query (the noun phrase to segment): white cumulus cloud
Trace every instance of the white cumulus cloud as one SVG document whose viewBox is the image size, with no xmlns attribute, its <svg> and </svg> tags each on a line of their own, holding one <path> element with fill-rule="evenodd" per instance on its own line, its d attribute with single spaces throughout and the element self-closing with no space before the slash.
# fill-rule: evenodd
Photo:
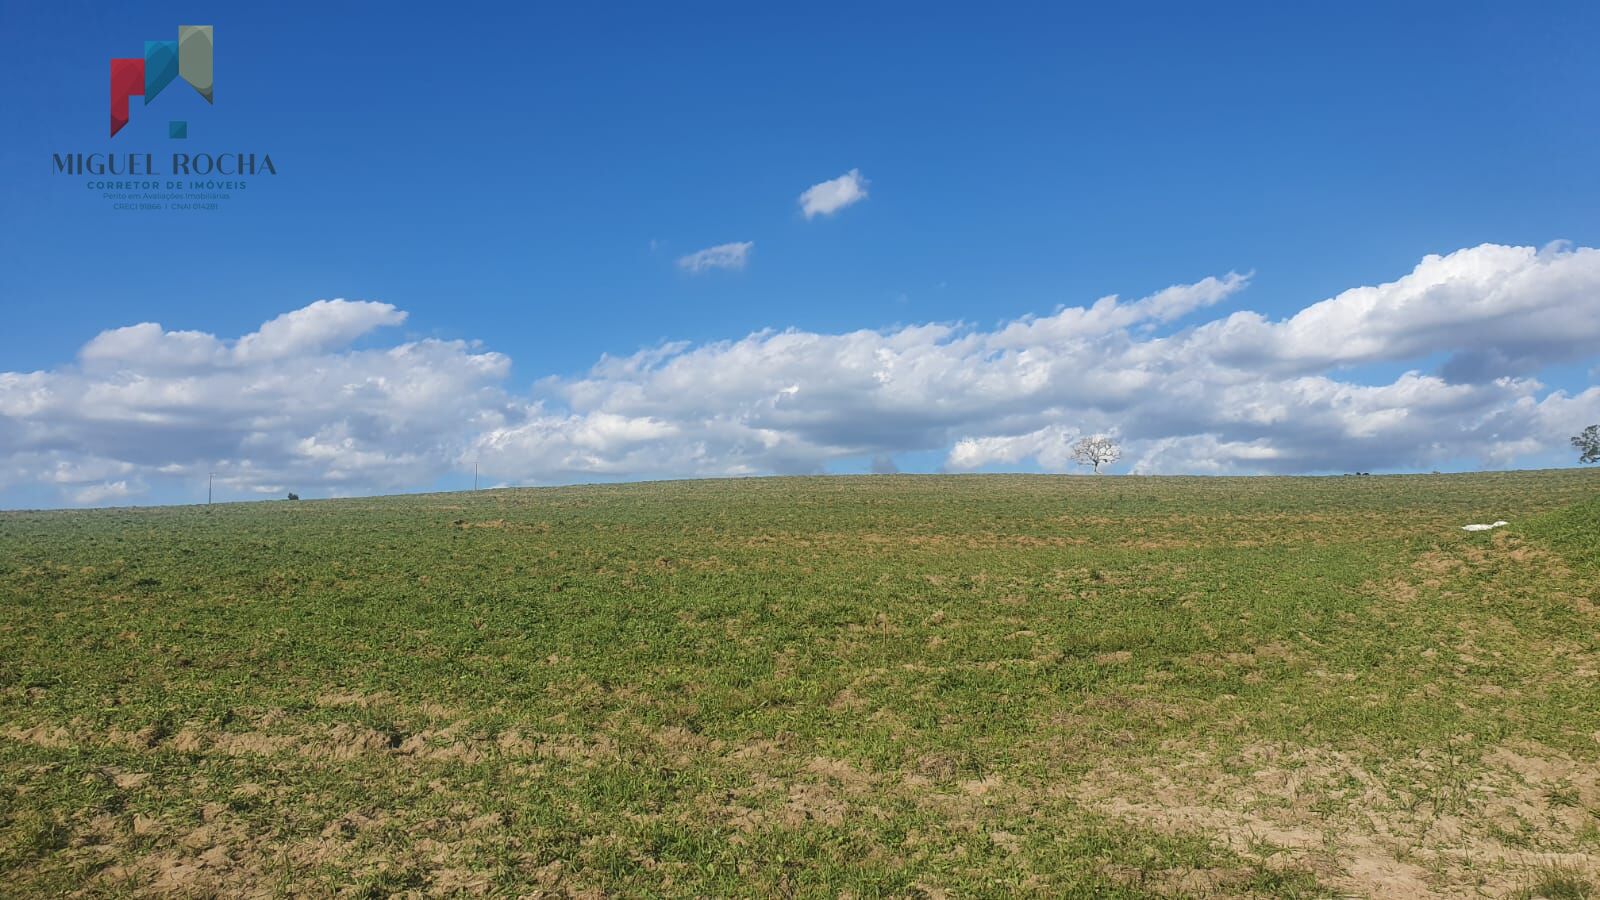
<svg viewBox="0 0 1600 900">
<path fill-rule="evenodd" d="M 1390 283 L 1353 288 L 1307 307 L 1287 319 L 1275 323 L 1254 312 L 1242 311 L 1199 328 L 1187 350 L 1237 366 L 1283 373 L 1320 371 L 1334 366 L 1421 358 L 1438 352 L 1451 354 L 1442 371 L 1451 380 L 1483 380 L 1588 356 L 1600 342 L 1600 317 L 1591 315 L 1600 250 L 1553 245 L 1543 248 L 1486 245 L 1425 257 L 1412 272 Z"/>
<path fill-rule="evenodd" d="M 130 498 L 144 492 L 141 486 L 130 487 L 126 479 L 114 482 L 107 482 L 76 487 L 70 491 L 70 497 L 73 502 L 82 505 L 107 505 L 114 501 Z"/>
<path fill-rule="evenodd" d="M 323 300 L 275 318 L 256 331 L 231 341 L 196 331 L 169 331 L 152 322 L 102 332 L 80 350 L 79 363 L 49 371 L 0 373 L 0 489 L 23 483 L 56 484 L 73 502 L 96 503 L 143 493 L 146 483 L 203 484 L 207 472 L 216 472 L 219 487 L 262 494 L 290 490 L 344 493 L 422 487 L 447 468 L 473 433 L 491 422 L 506 401 L 498 386 L 509 372 L 509 358 L 465 342 L 425 340 L 376 349 L 351 349 L 350 342 L 376 328 L 401 323 L 405 315 L 388 304 Z"/>
<path fill-rule="evenodd" d="M 801 193 L 798 202 L 806 219 L 810 219 L 818 215 L 829 215 L 867 198 L 867 182 L 858 169 L 853 168 L 843 175 L 811 186 Z"/>
</svg>

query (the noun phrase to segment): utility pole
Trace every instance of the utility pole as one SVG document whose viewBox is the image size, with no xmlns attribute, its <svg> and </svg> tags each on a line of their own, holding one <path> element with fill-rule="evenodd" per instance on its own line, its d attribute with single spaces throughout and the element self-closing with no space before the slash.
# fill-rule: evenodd
<svg viewBox="0 0 1600 900">
<path fill-rule="evenodd" d="M 207 505 L 211 505 L 212 501 L 212 482 L 214 477 L 214 473 L 208 473 L 208 488 Z"/>
<path fill-rule="evenodd" d="M 479 463 L 475 460 L 474 469 L 474 493 L 479 489 Z"/>
</svg>

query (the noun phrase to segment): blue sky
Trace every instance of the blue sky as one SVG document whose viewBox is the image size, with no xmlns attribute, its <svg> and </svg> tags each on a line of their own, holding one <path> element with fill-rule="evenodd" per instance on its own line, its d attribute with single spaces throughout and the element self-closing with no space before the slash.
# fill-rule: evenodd
<svg viewBox="0 0 1600 900">
<path fill-rule="evenodd" d="M 390 5 L 381 17 L 353 4 L 4 3 L 11 126 L 0 135 L 0 162 L 10 174 L 0 220 L 1 372 L 83 377 L 81 351 L 100 331 L 148 322 L 232 340 L 320 299 L 374 300 L 406 313 L 317 352 L 339 356 L 431 339 L 501 355 L 505 369 L 470 385 L 483 416 L 414 429 L 379 448 L 372 421 L 353 428 L 335 413 L 283 425 L 277 444 L 342 433 L 345 450 L 429 457 L 400 476 L 318 475 L 310 461 L 250 464 L 251 435 L 235 431 L 211 459 L 185 457 L 186 428 L 126 459 L 113 452 L 115 431 L 86 436 L 11 404 L 0 437 L 14 464 L 0 478 L 0 505 L 52 505 L 90 498 L 143 502 L 193 499 L 194 472 L 225 464 L 239 497 L 309 482 L 312 495 L 454 484 L 487 449 L 482 436 L 544 418 L 535 447 L 503 439 L 497 480 L 512 483 L 779 471 L 857 471 L 882 458 L 910 471 L 948 467 L 957 442 L 1047 433 L 1032 444 L 1119 427 L 1130 442 L 1122 470 L 1207 470 L 1180 453 L 1163 463 L 1150 442 L 1208 434 L 1263 448 L 1279 438 L 1205 423 L 1122 425 L 1117 406 L 1041 398 L 1051 417 L 920 421 L 897 434 L 867 434 L 881 406 L 802 437 L 806 447 L 768 457 L 696 430 L 718 415 L 749 421 L 752 401 L 729 396 L 722 408 L 627 407 L 614 383 L 607 402 L 573 399 L 598 360 L 684 342 L 691 354 L 771 328 L 827 337 L 945 322 L 990 336 L 1012 321 L 1246 272 L 1250 281 L 1195 317 L 1128 325 L 1139 340 L 1167 338 L 1243 310 L 1275 322 L 1345 290 L 1401 280 L 1431 254 L 1568 241 L 1577 256 L 1552 278 L 1590 298 L 1587 248 L 1600 246 L 1600 115 L 1599 15 L 1592 4 L 1355 4 L 1149 5 L 1136 12 L 1108 8 L 804 5 L 776 12 L 746 5 L 535 6 L 512 15 L 496 5 Z M 270 153 L 278 169 L 212 212 L 118 212 L 48 165 L 58 152 L 178 150 Z M 216 26 L 216 106 L 177 84 L 146 108 L 135 98 L 131 125 L 113 141 L 106 137 L 107 60 L 174 36 L 179 23 Z M 1596 358 L 1533 334 L 1501 353 L 1539 356 L 1478 377 L 1538 378 L 1540 387 L 1482 402 L 1473 415 L 1563 390 L 1587 416 Z M 1481 433 L 1430 451 L 1378 436 L 1367 467 L 1389 470 L 1570 463 L 1548 434 L 1537 446 L 1476 454 Z M 1426 374 L 1474 347 L 1461 330 L 1442 326 L 1437 339 L 1369 357 L 1329 359 L 1322 373 L 1351 385 L 1390 385 L 1410 369 Z M 561 420 L 619 415 L 627 449 L 597 439 L 547 465 L 531 464 Z M 804 189 L 855 170 L 865 179 L 865 200 L 807 219 L 796 200 Z M 706 247 L 750 241 L 743 268 L 689 272 L 676 261 Z M 1011 449 L 974 468 L 1053 468 L 1051 452 Z M 807 421 L 852 405 L 860 393 L 795 383 L 800 397 L 826 396 Z M 1332 461 L 1280 453 L 1266 470 L 1330 471 Z M 96 375 L 124 384 L 142 362 L 134 358 Z M 65 460 L 96 478 L 41 477 Z M 165 122 L 187 119 L 188 140 L 169 141 Z M 1252 471 L 1249 452 L 1216 471 Z M 703 358 L 707 371 L 729 371 L 736 360 Z"/>
</svg>

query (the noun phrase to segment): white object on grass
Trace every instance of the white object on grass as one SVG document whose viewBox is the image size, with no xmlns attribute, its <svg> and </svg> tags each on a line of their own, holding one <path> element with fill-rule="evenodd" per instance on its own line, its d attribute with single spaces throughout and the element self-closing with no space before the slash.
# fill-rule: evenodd
<svg viewBox="0 0 1600 900">
<path fill-rule="evenodd" d="M 1486 531 L 1495 528 L 1508 525 L 1509 523 L 1503 520 L 1498 520 L 1491 524 L 1470 524 L 1462 527 L 1462 530 L 1475 532 L 1480 531 Z"/>
</svg>

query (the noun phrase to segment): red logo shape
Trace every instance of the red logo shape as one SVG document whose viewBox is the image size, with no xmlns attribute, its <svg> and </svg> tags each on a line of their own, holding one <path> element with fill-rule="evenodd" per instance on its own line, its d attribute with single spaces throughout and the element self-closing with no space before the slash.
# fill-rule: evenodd
<svg viewBox="0 0 1600 900">
<path fill-rule="evenodd" d="M 115 59 L 110 60 L 110 78 L 111 110 L 110 133 L 113 136 L 129 122 L 129 97 L 134 95 L 143 96 L 145 88 L 145 62 L 143 58 L 127 59 Z"/>
</svg>

